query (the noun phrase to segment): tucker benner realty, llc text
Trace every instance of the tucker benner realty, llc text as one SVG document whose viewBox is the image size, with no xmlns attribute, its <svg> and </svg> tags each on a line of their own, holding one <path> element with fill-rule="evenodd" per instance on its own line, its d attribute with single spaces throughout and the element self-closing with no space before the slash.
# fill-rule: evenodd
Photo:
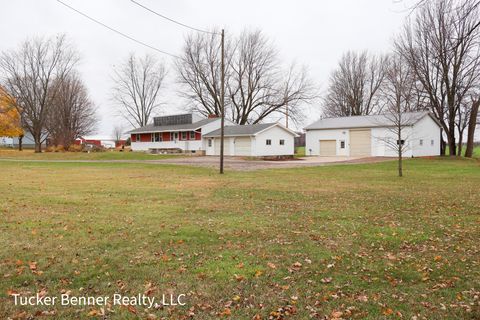
<svg viewBox="0 0 480 320">
<path fill-rule="evenodd" d="M 134 296 L 127 296 L 119 294 L 114 294 L 111 296 L 75 296 L 64 294 L 57 296 L 45 296 L 37 294 L 30 296 L 22 296 L 16 293 L 17 294 L 12 294 L 15 305 L 24 306 L 53 306 L 57 305 L 64 306 L 105 306 L 109 304 L 113 305 L 134 306 L 138 306 L 148 308 L 155 308 L 163 306 L 184 306 L 186 295 L 184 294 L 175 295 L 171 294 L 164 294 L 159 297 L 148 296 L 143 294 L 139 294 Z"/>
</svg>

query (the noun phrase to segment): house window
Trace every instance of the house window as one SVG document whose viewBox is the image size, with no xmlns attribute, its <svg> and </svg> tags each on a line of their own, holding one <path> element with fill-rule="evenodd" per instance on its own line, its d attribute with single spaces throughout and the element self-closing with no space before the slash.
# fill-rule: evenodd
<svg viewBox="0 0 480 320">
<path fill-rule="evenodd" d="M 141 141 L 140 134 L 136 134 L 135 136 L 135 140 L 136 142 L 140 142 Z"/>
<path fill-rule="evenodd" d="M 158 133 L 158 132 L 154 134 L 154 140 L 155 142 L 159 142 L 162 141 L 161 137 L 161 133 Z"/>
<path fill-rule="evenodd" d="M 208 139 L 208 147 L 212 147 L 212 139 Z"/>
<path fill-rule="evenodd" d="M 271 145 L 271 139 L 266 139 L 266 145 Z"/>
<path fill-rule="evenodd" d="M 419 145 L 422 146 L 423 146 L 423 139 L 420 139 L 419 141 Z"/>
<path fill-rule="evenodd" d="M 190 133 L 190 140 L 195 140 L 195 133 L 196 132 L 192 131 Z"/>
<path fill-rule="evenodd" d="M 280 145 L 285 145 L 285 140 L 284 139 L 280 139 L 279 142 Z"/>
<path fill-rule="evenodd" d="M 434 146 L 434 140 L 432 138 L 431 142 L 431 146 Z"/>
<path fill-rule="evenodd" d="M 171 139 L 169 140 L 173 141 L 178 139 L 178 132 L 171 132 L 170 137 L 171 135 Z"/>
<path fill-rule="evenodd" d="M 345 142 L 346 141 L 342 140 L 340 142 L 340 147 L 341 149 L 345 149 Z"/>
<path fill-rule="evenodd" d="M 187 132 L 181 132 L 181 140 L 187 140 Z"/>
<path fill-rule="evenodd" d="M 405 144 L 405 140 L 403 139 L 401 140 L 397 140 L 397 145 L 401 145 L 399 144 L 404 145 Z"/>
<path fill-rule="evenodd" d="M 154 142 L 155 140 L 155 134 L 153 133 L 151 133 L 151 142 Z"/>
</svg>

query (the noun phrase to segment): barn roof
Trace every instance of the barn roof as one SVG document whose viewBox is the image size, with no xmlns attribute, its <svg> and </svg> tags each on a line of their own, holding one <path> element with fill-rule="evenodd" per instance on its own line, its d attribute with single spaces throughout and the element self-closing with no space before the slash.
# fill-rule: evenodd
<svg viewBox="0 0 480 320">
<path fill-rule="evenodd" d="M 129 134 L 148 133 L 159 132 L 182 131 L 192 131 L 200 128 L 205 125 L 220 119 L 218 118 L 207 118 L 196 122 L 184 124 L 170 125 L 156 126 L 152 123 L 140 128 L 135 129 L 128 132 Z"/>
<path fill-rule="evenodd" d="M 328 129 L 338 129 L 359 128 L 388 127 L 394 125 L 390 117 L 384 114 L 378 115 L 358 116 L 327 118 L 318 120 L 305 128 L 305 130 Z M 429 116 L 439 125 L 435 117 L 429 111 L 424 111 L 422 112 L 411 112 L 403 113 L 402 116 L 404 120 L 404 125 L 407 126 L 413 125 L 426 116 Z"/>
</svg>

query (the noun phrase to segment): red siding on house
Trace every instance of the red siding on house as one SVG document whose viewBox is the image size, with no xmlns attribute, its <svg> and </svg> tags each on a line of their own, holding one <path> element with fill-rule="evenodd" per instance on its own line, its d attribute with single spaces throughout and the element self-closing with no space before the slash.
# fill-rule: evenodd
<svg viewBox="0 0 480 320">
<path fill-rule="evenodd" d="M 151 134 L 153 133 L 143 133 L 141 134 L 140 135 L 140 141 L 136 141 L 136 134 L 131 134 L 131 141 L 134 142 L 151 142 Z M 178 131 L 178 135 L 178 139 L 183 141 L 192 140 L 201 140 L 201 132 L 195 131 L 195 139 L 190 139 L 190 135 L 192 131 L 187 131 L 186 134 L 187 136 L 185 140 L 182 139 L 182 131 Z M 171 132 L 163 132 L 161 133 L 162 141 L 171 141 L 171 137 L 173 132 L 177 132 L 177 131 L 173 131 Z"/>
<path fill-rule="evenodd" d="M 140 142 L 151 142 L 151 133 L 143 133 L 145 134 L 141 134 L 140 137 Z"/>
</svg>

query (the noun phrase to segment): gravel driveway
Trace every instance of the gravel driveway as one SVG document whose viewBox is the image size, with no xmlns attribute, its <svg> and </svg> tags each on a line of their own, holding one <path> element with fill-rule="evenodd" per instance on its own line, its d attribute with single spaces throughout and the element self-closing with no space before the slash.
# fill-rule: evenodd
<svg viewBox="0 0 480 320">
<path fill-rule="evenodd" d="M 373 163 L 393 160 L 396 158 L 382 157 L 308 157 L 285 161 L 276 161 L 250 160 L 234 157 L 225 157 L 224 165 L 226 169 L 230 169 L 243 171 L 247 171 L 263 169 L 288 168 L 305 167 L 322 166 L 340 164 Z M 48 160 L 26 159 L 0 159 L 0 161 L 31 162 L 86 163 L 138 163 L 186 165 L 190 166 L 219 168 L 219 156 L 181 156 L 175 158 L 152 160 Z"/>
</svg>

